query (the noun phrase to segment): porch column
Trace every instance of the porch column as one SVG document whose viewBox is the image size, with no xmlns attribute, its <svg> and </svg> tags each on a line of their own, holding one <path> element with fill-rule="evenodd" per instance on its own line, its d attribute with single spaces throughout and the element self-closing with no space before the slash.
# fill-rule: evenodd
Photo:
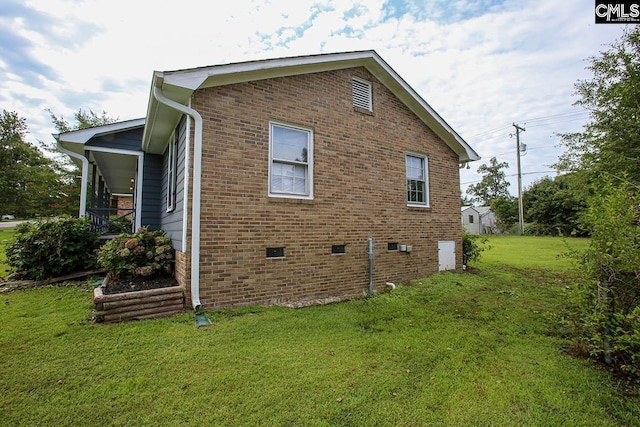
<svg viewBox="0 0 640 427">
<path fill-rule="evenodd" d="M 91 208 L 95 208 L 96 206 L 96 197 L 97 191 L 96 186 L 97 168 L 96 163 L 92 164 L 92 173 L 91 194 L 89 207 Z"/>
</svg>

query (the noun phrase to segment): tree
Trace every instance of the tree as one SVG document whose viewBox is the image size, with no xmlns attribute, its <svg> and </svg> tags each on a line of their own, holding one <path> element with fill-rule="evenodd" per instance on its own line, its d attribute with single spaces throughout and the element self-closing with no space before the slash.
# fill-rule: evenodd
<svg viewBox="0 0 640 427">
<path fill-rule="evenodd" d="M 483 164 L 476 171 L 483 176 L 480 183 L 469 186 L 466 192 L 473 196 L 472 200 L 486 206 L 491 205 L 492 201 L 500 197 L 509 198 L 508 186 L 511 184 L 505 180 L 506 176 L 503 170 L 509 167 L 508 163 L 504 162 L 498 163 L 496 157 L 492 157 L 489 165 Z"/>
<path fill-rule="evenodd" d="M 591 117 L 583 132 L 563 135 L 563 142 L 568 151 L 559 159 L 558 167 L 574 170 L 586 180 L 589 176 L 593 196 L 588 199 L 589 210 L 585 218 L 592 234 L 589 250 L 581 256 L 583 276 L 579 285 L 580 297 L 572 322 L 578 333 L 579 348 L 585 348 L 590 355 L 595 356 L 621 371 L 640 379 L 640 306 L 640 190 L 640 28 L 636 26 L 625 30 L 619 40 L 610 45 L 608 50 L 591 59 L 588 69 L 592 71 L 593 78 L 576 83 L 576 91 L 580 99 L 575 103 L 589 110 Z"/>
<path fill-rule="evenodd" d="M 465 194 L 461 195 L 461 206 L 472 206 L 473 204 L 472 200 L 467 197 Z"/>
<path fill-rule="evenodd" d="M 26 142 L 27 127 L 25 119 L 18 116 L 17 112 L 10 112 L 3 110 L 0 119 L 0 205 L 5 213 L 11 213 L 21 217 L 31 217 L 39 215 L 48 215 L 64 195 L 60 181 L 59 171 L 54 161 L 44 155 L 42 151 L 34 145 Z"/>
<path fill-rule="evenodd" d="M 39 147 L 26 141 L 28 130 L 26 119 L 19 117 L 18 113 L 4 110 L 0 116 L 0 207 L 3 214 L 8 213 L 23 217 L 48 216 L 66 214 L 76 216 L 78 211 L 79 189 L 78 181 L 79 171 L 66 155 L 57 155 L 52 146 L 39 140 Z M 54 124 L 59 132 L 63 132 L 111 123 L 115 121 L 104 113 L 98 115 L 91 111 L 79 110 L 74 116 L 76 123 L 72 125 L 49 111 Z"/>
<path fill-rule="evenodd" d="M 581 220 L 581 216 L 587 208 L 586 199 L 587 192 L 582 187 L 582 181 L 574 174 L 560 175 L 554 179 L 546 177 L 536 181 L 526 189 L 523 196 L 527 208 L 525 217 L 527 223 L 534 223 L 526 228 L 528 233 L 544 235 L 584 236 L 588 234 Z"/>
<path fill-rule="evenodd" d="M 580 98 L 575 104 L 581 106 L 590 111 L 591 119 L 582 132 L 561 135 L 566 150 L 555 167 L 559 169 L 579 171 L 597 177 L 619 177 L 625 172 L 630 182 L 640 182 L 640 90 L 640 27 L 625 30 L 620 40 L 613 43 L 608 51 L 602 52 L 600 56 L 590 58 L 591 64 L 588 68 L 593 74 L 593 79 L 576 82 L 576 93 Z"/>
<path fill-rule="evenodd" d="M 493 200 L 491 204 L 491 209 L 494 213 L 496 217 L 498 229 L 502 232 L 509 232 L 515 224 L 519 222 L 518 202 L 517 198 L 510 196 L 506 197 L 502 196 Z"/>
<path fill-rule="evenodd" d="M 99 115 L 94 112 L 90 109 L 86 111 L 79 109 L 73 116 L 75 120 L 75 124 L 70 124 L 65 120 L 63 116 L 57 116 L 49 109 L 47 109 L 58 132 L 62 133 L 81 129 L 85 129 L 104 125 L 116 122 L 119 119 L 110 117 L 104 111 Z"/>
</svg>

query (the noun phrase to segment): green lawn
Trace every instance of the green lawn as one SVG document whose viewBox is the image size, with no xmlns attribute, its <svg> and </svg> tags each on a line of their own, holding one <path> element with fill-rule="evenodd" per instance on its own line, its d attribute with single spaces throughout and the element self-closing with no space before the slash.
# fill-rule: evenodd
<svg viewBox="0 0 640 427">
<path fill-rule="evenodd" d="M 572 251 L 578 251 L 586 249 L 588 245 L 589 239 L 534 236 L 525 237 L 508 235 L 506 236 L 490 236 L 484 246 L 488 249 L 482 252 L 481 265 L 486 266 L 498 266 L 504 264 L 519 268 L 539 268 L 547 270 L 563 271 L 576 266 L 568 255 Z"/>
<path fill-rule="evenodd" d="M 627 393 L 609 374 L 585 360 L 571 358 L 562 349 L 569 344 L 558 321 L 574 275 L 566 269 L 568 261 L 555 256 L 566 249 L 561 239 L 493 237 L 482 261 L 474 264 L 471 273 L 442 273 L 376 297 L 327 306 L 298 309 L 252 307 L 208 312 L 215 325 L 197 329 L 191 313 L 169 319 L 112 325 L 91 324 L 90 284 L 27 290 L 0 295 L 0 424 L 15 426 L 184 426 L 188 425 L 341 426 L 605 426 L 640 425 L 640 399 Z M 586 246 L 585 241 L 569 240 L 569 245 Z"/>
<path fill-rule="evenodd" d="M 14 228 L 0 228 L 0 278 L 6 276 L 9 271 L 9 266 L 6 260 L 5 250 L 7 242 L 13 237 L 14 232 Z"/>
</svg>

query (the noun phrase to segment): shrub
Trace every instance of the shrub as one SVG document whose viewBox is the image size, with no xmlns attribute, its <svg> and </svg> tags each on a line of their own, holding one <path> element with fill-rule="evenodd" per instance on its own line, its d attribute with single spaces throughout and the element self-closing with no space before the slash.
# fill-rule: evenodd
<svg viewBox="0 0 640 427">
<path fill-rule="evenodd" d="M 640 297 L 640 191 L 633 184 L 627 183 L 616 188 L 611 184 L 602 189 L 604 193 L 598 198 L 594 198 L 585 218 L 592 228 L 592 235 L 589 248 L 581 257 L 583 276 L 578 286 L 577 298 L 574 316 L 572 323 L 577 332 L 577 348 L 636 379 L 640 379 L 640 309 L 638 305 Z"/>
<path fill-rule="evenodd" d="M 469 262 L 478 261 L 484 248 L 478 245 L 477 241 L 479 238 L 479 236 L 470 234 L 465 230 L 463 228 L 463 264 L 466 266 Z"/>
<path fill-rule="evenodd" d="M 559 229 L 552 226 L 546 224 L 534 223 L 525 224 L 524 235 L 531 236 L 556 236 L 561 234 Z"/>
<path fill-rule="evenodd" d="M 132 221 L 130 217 L 126 216 L 111 216 L 109 226 L 107 232 L 116 234 L 119 233 L 130 233 L 132 230 Z"/>
<path fill-rule="evenodd" d="M 26 222 L 18 226 L 12 242 L 8 244 L 6 252 L 8 263 L 26 278 L 39 280 L 45 278 L 57 277 L 77 271 L 91 269 L 97 267 L 95 250 L 98 246 L 97 234 L 91 232 L 88 220 L 84 218 L 63 217 L 44 221 Z"/>
<path fill-rule="evenodd" d="M 163 230 L 151 231 L 142 226 L 132 235 L 124 233 L 119 235 L 102 246 L 98 254 L 98 260 L 103 267 L 116 278 L 123 275 L 134 276 L 151 276 L 169 274 L 171 270 L 174 254 L 170 239 L 165 236 Z"/>
</svg>

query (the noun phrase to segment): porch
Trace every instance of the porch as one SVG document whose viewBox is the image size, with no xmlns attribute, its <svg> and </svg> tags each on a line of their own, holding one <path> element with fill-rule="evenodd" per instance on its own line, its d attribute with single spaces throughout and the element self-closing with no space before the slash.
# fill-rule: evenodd
<svg viewBox="0 0 640 427">
<path fill-rule="evenodd" d="M 82 180 L 79 210 L 79 215 L 88 217 L 94 231 L 103 234 L 119 234 L 123 232 L 132 232 L 142 225 L 142 185 L 144 154 L 141 150 L 142 133 L 144 128 L 144 118 L 54 135 L 59 151 L 69 155 L 82 172 Z"/>
</svg>

